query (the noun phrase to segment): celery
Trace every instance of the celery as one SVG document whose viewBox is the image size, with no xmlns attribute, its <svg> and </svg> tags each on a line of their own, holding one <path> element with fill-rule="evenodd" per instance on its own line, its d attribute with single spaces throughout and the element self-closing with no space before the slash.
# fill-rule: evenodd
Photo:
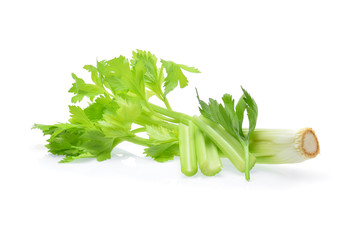
<svg viewBox="0 0 347 240">
<path fill-rule="evenodd" d="M 122 55 L 110 60 L 98 61 L 95 66 L 89 65 L 83 66 L 91 75 L 92 83 L 87 83 L 82 79 L 72 74 L 74 81 L 69 91 L 73 95 L 71 102 L 75 104 L 87 100 L 89 105 L 84 108 L 74 105 L 69 106 L 71 116 L 68 123 L 59 123 L 51 125 L 35 124 L 34 128 L 40 129 L 45 135 L 49 135 L 47 147 L 51 153 L 65 157 L 60 162 L 66 163 L 82 158 L 95 158 L 99 161 L 110 159 L 112 150 L 120 143 L 126 141 L 146 147 L 143 153 L 159 162 L 164 162 L 172 159 L 176 156 L 180 156 L 181 172 L 187 176 L 194 176 L 199 169 L 205 176 L 212 176 L 218 174 L 222 168 L 220 157 L 227 157 L 238 170 L 245 173 L 245 178 L 250 181 L 250 172 L 255 163 L 288 163 L 299 162 L 316 156 L 319 152 L 319 146 L 317 138 L 312 129 L 304 129 L 298 132 L 283 130 L 263 130 L 255 129 L 258 115 L 258 108 L 256 103 L 246 90 L 242 88 L 243 95 L 237 102 L 228 94 L 223 95 L 221 104 L 211 98 L 207 104 L 197 96 L 200 107 L 201 116 L 192 116 L 172 110 L 167 95 L 177 87 L 184 88 L 189 84 L 184 72 L 199 73 L 199 69 L 165 60 L 160 60 L 161 66 L 157 66 L 158 58 L 149 52 L 136 50 L 130 61 Z M 165 107 L 161 107 L 150 102 L 152 96 L 157 97 Z M 243 129 L 244 116 L 247 114 L 249 125 L 247 130 Z M 142 133 L 147 133 L 148 137 L 139 136 Z"/>
</svg>

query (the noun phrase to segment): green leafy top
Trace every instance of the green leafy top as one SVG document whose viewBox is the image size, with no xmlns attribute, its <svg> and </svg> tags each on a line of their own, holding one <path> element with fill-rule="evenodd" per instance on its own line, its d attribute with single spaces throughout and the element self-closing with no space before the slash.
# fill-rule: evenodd
<svg viewBox="0 0 347 240">
<path fill-rule="evenodd" d="M 72 72 L 72 77 L 75 81 L 69 91 L 74 94 L 71 100 L 73 104 L 80 102 L 85 98 L 89 100 L 89 105 L 84 109 L 75 105 L 69 106 L 70 114 L 69 123 L 60 123 L 52 125 L 35 124 L 34 128 L 41 129 L 45 135 L 50 135 L 47 146 L 51 153 L 66 156 L 61 162 L 69 162 L 76 159 L 93 157 L 100 161 L 110 158 L 112 149 L 121 142 L 126 140 L 147 146 L 146 154 L 159 161 L 166 161 L 173 158 L 178 151 L 177 132 L 172 129 L 173 125 L 158 117 L 151 108 L 148 99 L 154 94 L 170 108 L 166 95 L 180 83 L 181 88 L 186 86 L 188 82 L 182 70 L 198 73 L 198 69 L 169 61 L 161 61 L 161 66 L 157 66 L 158 61 L 155 55 L 149 52 L 138 50 L 133 52 L 131 61 L 122 56 L 109 60 L 97 61 L 96 66 L 85 64 L 84 69 L 90 72 L 92 83 L 87 83 Z M 142 125 L 149 135 L 149 139 L 141 138 L 136 135 L 141 129 L 133 130 L 133 122 Z"/>
<path fill-rule="evenodd" d="M 188 81 L 182 70 L 194 73 L 201 73 L 198 69 L 181 64 L 177 64 L 171 61 L 161 60 L 161 67 L 157 67 L 157 59 L 155 55 L 145 51 L 137 50 L 133 55 L 130 61 L 123 56 L 118 57 L 107 61 L 98 61 L 96 67 L 91 65 L 85 65 L 84 68 L 91 73 L 91 78 L 94 84 L 85 83 L 84 79 L 78 78 L 73 72 L 72 76 L 75 82 L 69 92 L 74 93 L 72 100 L 73 103 L 80 102 L 85 96 L 92 101 L 97 96 L 101 95 L 110 96 L 110 94 L 114 96 L 126 92 L 131 92 L 141 99 L 147 101 L 146 95 L 155 95 L 163 101 L 167 94 L 177 87 L 179 81 L 181 88 L 187 86 Z M 163 74 L 165 68 L 167 75 Z M 146 91 L 147 88 L 151 93 Z"/>
<path fill-rule="evenodd" d="M 167 77 L 165 79 L 165 85 L 164 83 L 165 90 L 164 94 L 165 96 L 170 92 L 177 87 L 177 86 L 179 82 L 180 88 L 184 88 L 188 85 L 188 81 L 185 75 L 183 74 L 182 69 L 189 72 L 195 73 L 199 73 L 201 72 L 197 69 L 193 67 L 189 67 L 181 64 L 177 64 L 171 61 L 160 60 L 167 73 Z"/>
<path fill-rule="evenodd" d="M 243 94 L 239 100 L 235 109 L 235 102 L 230 94 L 224 94 L 222 98 L 224 105 L 219 103 L 215 99 L 210 98 L 208 104 L 200 99 L 197 92 L 197 96 L 200 106 L 199 110 L 201 114 L 205 117 L 219 124 L 230 134 L 241 142 L 241 143 L 249 140 L 250 135 L 251 135 L 255 128 L 258 114 L 258 110 L 256 102 L 254 100 L 245 89 L 242 88 Z M 245 111 L 247 111 L 248 118 L 249 122 L 249 130 L 247 136 L 245 136 L 242 129 Z"/>
</svg>

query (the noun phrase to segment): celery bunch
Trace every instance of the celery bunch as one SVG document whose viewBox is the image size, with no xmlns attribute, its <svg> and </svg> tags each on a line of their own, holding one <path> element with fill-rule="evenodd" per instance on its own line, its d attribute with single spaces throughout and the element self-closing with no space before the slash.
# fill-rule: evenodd
<svg viewBox="0 0 347 240">
<path fill-rule="evenodd" d="M 88 83 L 74 74 L 71 75 L 75 81 L 69 92 L 73 93 L 72 101 L 73 105 L 69 106 L 71 116 L 68 123 L 59 123 L 51 125 L 35 124 L 34 128 L 41 129 L 45 135 L 50 135 L 46 146 L 51 153 L 65 157 L 59 162 L 66 163 L 82 158 L 96 158 L 99 162 L 111 158 L 111 150 L 121 142 L 126 141 L 145 146 L 144 154 L 161 163 L 172 159 L 176 156 L 180 156 L 181 172 L 188 176 L 193 176 L 200 169 L 204 175 L 212 176 L 221 171 L 222 167 L 220 157 L 227 157 L 240 172 L 244 172 L 246 179 L 250 180 L 250 171 L 256 162 L 265 163 L 281 163 L 292 162 L 316 156 L 319 151 L 318 140 L 315 146 L 306 143 L 317 139 L 314 133 L 307 138 L 305 147 L 300 147 L 297 151 L 293 142 L 295 137 L 292 132 L 287 132 L 286 144 L 276 142 L 275 138 L 281 136 L 282 130 L 274 131 L 267 130 L 261 131 L 255 130 L 258 113 L 257 104 L 247 91 L 242 88 L 243 94 L 236 104 L 230 94 L 225 94 L 222 99 L 222 104 L 211 98 L 207 104 L 198 97 L 201 116 L 191 116 L 172 110 L 167 95 L 179 85 L 182 89 L 189 84 L 184 72 L 199 73 L 198 69 L 181 64 L 177 64 L 171 61 L 161 60 L 159 67 L 157 58 L 149 52 L 137 50 L 133 53 L 131 61 L 122 56 L 106 61 L 98 61 L 96 66 L 87 65 L 83 68 L 90 72 L 92 83 Z M 162 101 L 165 107 L 161 107 L 150 102 L 153 95 Z M 89 106 L 83 109 L 75 104 L 85 99 L 89 100 Z M 294 151 L 299 152 L 303 149 L 309 149 L 310 154 L 294 156 Z M 243 129 L 244 116 L 247 111 L 249 126 L 247 130 Z M 145 131 L 149 137 L 145 138 L 138 135 Z M 286 151 L 292 152 L 291 158 L 286 156 Z M 297 140 L 297 146 L 305 145 Z"/>
</svg>

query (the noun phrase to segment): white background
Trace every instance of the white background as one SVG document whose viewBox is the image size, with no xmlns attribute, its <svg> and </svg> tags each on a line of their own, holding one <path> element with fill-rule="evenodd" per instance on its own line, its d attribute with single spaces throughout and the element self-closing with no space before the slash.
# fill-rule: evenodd
<svg viewBox="0 0 347 240">
<path fill-rule="evenodd" d="M 345 228 L 347 212 L 346 131 L 347 27 L 347 1 L 177 1 L 148 1 L 1 1 L 0 6 L 0 64 L 1 68 L 0 103 L 1 142 L 0 179 L 0 239 L 8 240 L 17 239 L 74 239 L 276 239 L 347 239 Z M 193 115 L 198 113 L 194 87 L 198 88 L 202 98 L 220 98 L 226 91 L 238 98 L 241 92 L 240 85 L 244 86 L 257 101 L 259 109 L 258 127 L 275 128 L 294 128 L 311 127 L 316 130 L 321 144 L 321 154 L 315 159 L 296 165 L 256 165 L 251 173 L 251 181 L 247 183 L 228 161 L 223 161 L 225 169 L 217 176 L 209 178 L 200 173 L 190 179 L 180 173 L 178 159 L 161 164 L 142 156 L 142 148 L 129 144 L 122 144 L 114 151 L 112 159 L 101 163 L 91 160 L 68 164 L 57 164 L 61 158 L 48 154 L 44 146 L 46 138 L 37 130 L 31 130 L 33 123 L 51 123 L 67 121 L 71 95 L 66 92 L 72 84 L 71 71 L 87 79 L 89 75 L 81 68 L 86 64 L 95 64 L 96 59 L 109 59 L 120 55 L 131 56 L 131 51 L 136 49 L 150 50 L 160 58 L 198 67 L 202 74 L 187 74 L 191 84 L 186 89 L 173 91 L 169 97 L 174 109 Z"/>
</svg>

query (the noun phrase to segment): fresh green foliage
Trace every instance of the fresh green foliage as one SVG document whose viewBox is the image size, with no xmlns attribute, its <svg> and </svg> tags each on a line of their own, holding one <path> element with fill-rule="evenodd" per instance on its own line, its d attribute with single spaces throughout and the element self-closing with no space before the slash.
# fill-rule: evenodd
<svg viewBox="0 0 347 240">
<path fill-rule="evenodd" d="M 146 70 L 144 76 L 144 81 L 146 86 L 150 91 L 151 94 L 156 95 L 159 99 L 163 99 L 162 85 L 164 81 L 163 69 L 157 67 L 157 59 L 154 55 L 149 52 L 142 51 L 138 50 L 137 52 L 133 51 L 133 59 L 131 60 L 131 64 L 133 67 L 139 64 L 145 65 L 144 66 Z"/>
<path fill-rule="evenodd" d="M 171 61 L 160 60 L 167 73 L 167 77 L 165 79 L 165 85 L 164 83 L 165 89 L 165 96 L 170 92 L 176 88 L 179 82 L 180 88 L 184 88 L 188 85 L 188 81 L 185 75 L 183 74 L 182 69 L 189 72 L 196 73 L 200 73 L 198 69 L 191 67 L 186 66 L 181 64 L 177 64 Z"/>
<path fill-rule="evenodd" d="M 200 106 L 199 110 L 204 117 L 210 120 L 219 124 L 230 134 L 241 141 L 246 141 L 255 129 L 258 113 L 258 109 L 256 104 L 253 98 L 249 95 L 247 91 L 242 88 L 244 94 L 239 100 L 235 110 L 235 102 L 230 94 L 224 94 L 223 98 L 222 98 L 224 105 L 220 104 L 215 100 L 210 98 L 208 104 L 201 100 L 197 93 L 197 96 Z M 242 129 L 245 111 L 246 109 L 249 121 L 249 128 L 248 135 L 249 136 L 245 137 Z"/>
<path fill-rule="evenodd" d="M 70 88 L 69 92 L 73 93 L 76 95 L 72 98 L 72 102 L 74 103 L 82 101 L 84 97 L 89 97 L 91 101 L 97 96 L 103 94 L 105 94 L 105 90 L 101 87 L 98 85 L 90 84 L 86 84 L 83 79 L 79 78 L 73 73 L 72 72 L 72 76 L 75 81 L 75 82 L 71 88 Z"/>
<path fill-rule="evenodd" d="M 51 153 L 66 156 L 61 162 L 70 162 L 80 158 L 97 158 L 97 160 L 102 161 L 110 158 L 112 149 L 124 140 L 147 146 L 144 153 L 158 161 L 166 161 L 179 154 L 177 124 L 171 123 L 166 120 L 177 121 L 154 112 L 151 108 L 148 101 L 149 97 L 155 95 L 167 105 L 169 106 L 164 90 L 166 82 L 178 82 L 185 78 L 185 84 L 180 87 L 188 85 L 185 77 L 180 68 L 190 72 L 199 72 L 197 69 L 165 60 L 163 66 L 157 66 L 158 59 L 149 52 L 138 50 L 133 52 L 133 58 L 129 61 L 123 55 L 110 60 L 98 61 L 96 65 L 85 65 L 84 69 L 91 73 L 92 83 L 87 83 L 73 73 L 72 77 L 75 81 L 69 91 L 74 94 L 71 101 L 77 104 L 85 99 L 89 100 L 89 105 L 84 109 L 75 105 L 69 106 L 70 114 L 69 123 L 62 123 L 51 125 L 34 124 L 34 128 L 41 129 L 45 135 L 51 135 L 46 146 Z M 134 123 L 142 125 L 150 138 L 139 138 L 133 128 Z M 164 69 L 169 73 L 165 76 Z"/>
<path fill-rule="evenodd" d="M 161 126 L 150 125 L 146 126 L 146 131 L 149 137 L 149 140 L 151 140 L 151 143 L 167 143 L 177 141 L 178 135 L 178 134 L 177 130 L 173 130 L 166 128 L 165 128 Z"/>
<path fill-rule="evenodd" d="M 155 160 L 159 162 L 165 162 L 169 160 L 172 160 L 174 157 L 179 155 L 179 146 L 178 141 L 176 141 L 172 142 L 163 143 L 152 145 L 144 150 L 144 154 L 145 153 L 147 157 L 151 157 Z"/>
</svg>

